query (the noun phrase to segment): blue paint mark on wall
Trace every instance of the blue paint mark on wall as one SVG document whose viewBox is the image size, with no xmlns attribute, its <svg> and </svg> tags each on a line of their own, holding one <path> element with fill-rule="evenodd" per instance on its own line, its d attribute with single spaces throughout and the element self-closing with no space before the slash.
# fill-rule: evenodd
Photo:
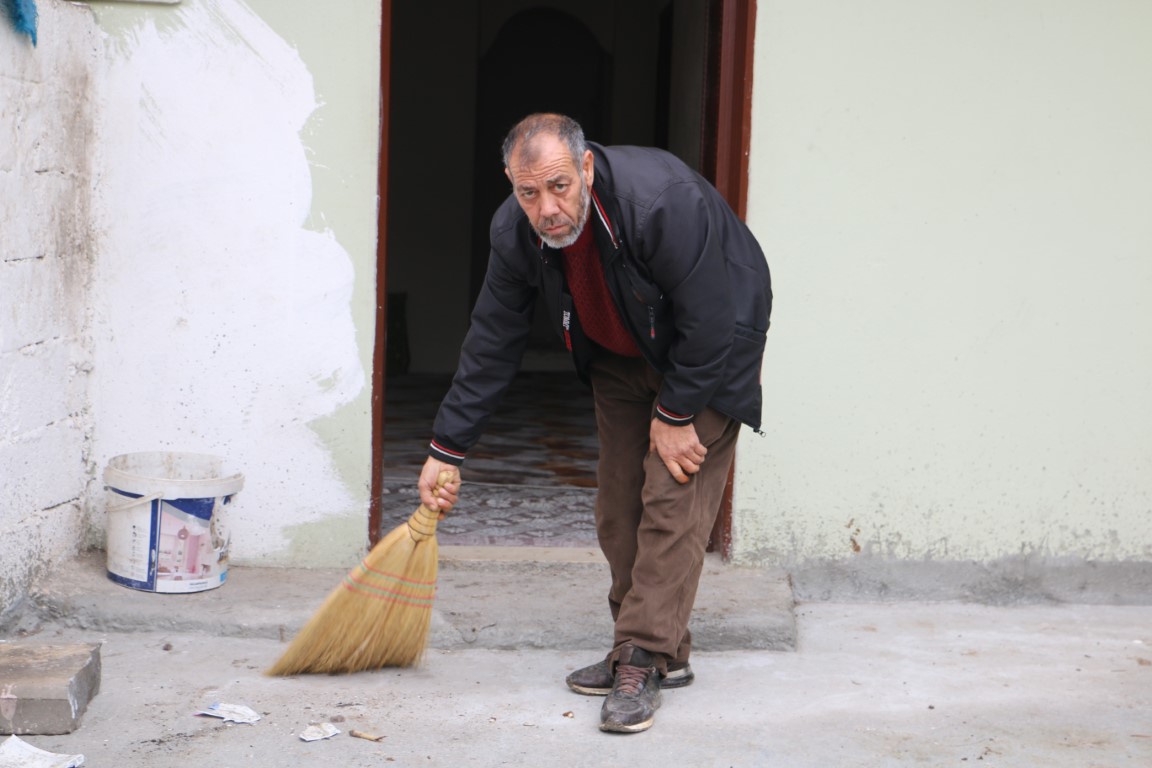
<svg viewBox="0 0 1152 768">
<path fill-rule="evenodd" d="M 29 36 L 34 47 L 37 43 L 37 11 L 34 0 L 0 0 L 5 5 L 7 14 L 18 32 Z"/>
</svg>

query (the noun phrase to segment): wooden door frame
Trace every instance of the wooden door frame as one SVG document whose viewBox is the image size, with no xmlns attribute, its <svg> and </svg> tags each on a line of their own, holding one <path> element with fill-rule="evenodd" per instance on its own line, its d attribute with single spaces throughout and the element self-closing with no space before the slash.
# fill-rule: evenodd
<svg viewBox="0 0 1152 768">
<path fill-rule="evenodd" d="M 756 10 L 756 0 L 711 0 L 708 69 L 706 83 L 703 149 L 704 172 L 742 219 L 746 217 L 751 129 L 751 103 Z M 380 85 L 380 139 L 379 143 L 376 280 L 376 307 L 371 406 L 371 468 L 368 534 L 369 545 L 375 545 L 381 534 L 384 469 L 384 413 L 386 368 L 387 296 L 386 284 L 389 134 L 390 109 L 392 0 L 381 0 Z M 731 468 L 720 511 L 713 529 L 711 549 L 720 551 L 725 560 L 731 555 L 733 470 Z"/>
<path fill-rule="evenodd" d="M 374 546 L 381 536 L 384 471 L 384 423 L 385 383 L 387 351 L 387 292 L 386 277 L 390 109 L 392 0 L 381 0 L 380 41 L 380 53 L 378 177 L 376 273 L 376 304 L 371 403 L 371 469 L 368 532 L 369 545 Z"/>
<path fill-rule="evenodd" d="M 752 85 L 756 10 L 756 0 L 713 0 L 710 9 L 709 29 L 708 70 L 705 80 L 705 115 L 702 142 L 703 173 L 716 187 L 741 219 L 746 219 L 751 135 Z M 719 512 L 712 531 L 709 551 L 719 551 L 725 561 L 730 558 L 732 545 L 732 499 L 734 484 L 734 466 L 730 468 Z"/>
<path fill-rule="evenodd" d="M 702 140 L 704 174 L 722 194 L 740 218 L 744 219 L 747 211 L 748 163 L 750 153 L 753 62 L 756 10 L 755 0 L 712 0 L 709 25 L 708 70 L 705 81 L 705 121 Z"/>
</svg>

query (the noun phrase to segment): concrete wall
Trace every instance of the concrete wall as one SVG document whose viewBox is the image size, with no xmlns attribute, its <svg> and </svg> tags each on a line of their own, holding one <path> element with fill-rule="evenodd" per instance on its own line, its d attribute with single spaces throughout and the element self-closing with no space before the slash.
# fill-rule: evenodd
<svg viewBox="0 0 1152 768">
<path fill-rule="evenodd" d="M 361 555 L 366 540 L 370 453 L 369 385 L 374 319 L 380 5 L 374 0 L 355 0 L 315 15 L 307 2 L 217 0 L 164 6 L 117 3 L 78 4 L 41 1 L 38 49 L 0 22 L 0 312 L 0 572 L 0 614 L 19 598 L 32 578 L 86 546 L 104 546 L 106 533 L 101 473 L 111 456 L 132 451 L 174 450 L 215 453 L 247 478 L 229 517 L 234 562 L 301 566 L 346 563 Z"/>
<path fill-rule="evenodd" d="M 749 221 L 768 249 L 778 294 L 765 371 L 767 438 L 745 437 L 740 457 L 735 519 L 737 559 L 790 565 L 802 595 L 1044 595 L 1109 597 L 1116 591 L 1147 592 L 1152 551 L 1152 328 L 1152 90 L 1145 86 L 1152 63 L 1152 5 L 1131 2 L 899 0 L 767 2 L 758 6 Z"/>
<path fill-rule="evenodd" d="M 66 561 L 81 546 L 84 526 L 83 504 L 90 477 L 92 421 L 87 398 L 92 360 L 86 310 L 95 248 L 90 229 L 95 71 L 100 59 L 100 44 L 90 11 L 69 4 L 45 3 L 40 6 L 39 47 L 14 32 L 6 16 L 0 16 L 0 532 L 0 616 L 20 600 L 30 582 L 52 563 Z"/>
<path fill-rule="evenodd" d="M 1131 601 L 1152 587 L 1152 359 L 1144 351 L 1152 322 L 1145 298 L 1152 287 L 1152 93 L 1142 85 L 1151 63 L 1152 10 L 1121 2 L 812 1 L 759 3 L 749 221 L 768 249 L 779 296 L 765 369 L 766 437 L 744 436 L 739 458 L 734 518 L 736 561 L 786 564 L 801 596 L 1053 597 Z M 365 543 L 369 462 L 368 375 L 372 343 L 379 8 L 372 0 L 350 0 L 319 13 L 302 0 L 200 0 L 172 6 L 96 3 L 97 32 L 90 11 L 58 0 L 44 0 L 38 49 L 0 24 L 0 520 L 0 613 L 40 570 L 103 538 L 101 471 L 111 456 L 136 449 L 216 452 L 248 477 L 231 519 L 235 561 L 296 566 L 347 563 Z"/>
<path fill-rule="evenodd" d="M 97 18 L 106 36 L 106 70 L 96 222 L 103 245 L 95 275 L 93 333 L 95 362 L 93 459 L 102 467 L 111 456 L 132 451 L 173 450 L 218 454 L 247 480 L 228 519 L 236 563 L 303 565 L 345 563 L 360 555 L 366 542 L 370 445 L 369 378 L 374 321 L 376 153 L 378 141 L 379 4 L 370 0 L 341 3 L 318 14 L 313 3 L 205 0 L 166 6 L 96 3 Z M 99 539 L 102 517 L 93 519 Z"/>
</svg>

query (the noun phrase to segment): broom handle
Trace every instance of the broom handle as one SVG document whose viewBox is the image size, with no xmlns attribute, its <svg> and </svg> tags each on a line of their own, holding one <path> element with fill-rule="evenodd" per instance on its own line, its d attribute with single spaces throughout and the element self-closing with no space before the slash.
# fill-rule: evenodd
<svg viewBox="0 0 1152 768">
<path fill-rule="evenodd" d="M 434 536 L 438 521 L 442 518 L 444 513 L 439 510 L 429 510 L 422 502 L 418 508 L 407 521 L 413 541 L 419 542 Z M 457 477 L 455 473 L 446 470 L 439 473 L 437 481 L 437 491 Z"/>
</svg>

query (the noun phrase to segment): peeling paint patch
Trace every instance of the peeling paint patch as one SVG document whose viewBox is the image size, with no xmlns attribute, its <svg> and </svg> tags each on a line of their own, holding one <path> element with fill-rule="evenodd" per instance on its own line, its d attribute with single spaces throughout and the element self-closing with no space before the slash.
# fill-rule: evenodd
<svg viewBox="0 0 1152 768">
<path fill-rule="evenodd" d="M 300 134 L 317 105 L 312 78 L 296 51 L 239 0 L 209 0 L 136 14 L 134 23 L 119 23 L 108 42 L 107 109 L 101 131 L 105 172 L 98 191 L 104 250 L 97 272 L 96 343 L 96 454 L 100 461 L 134 450 L 190 450 L 220 455 L 248 480 L 232 519 L 235 563 L 280 560 L 291 546 L 286 529 L 339 514 L 363 514 L 355 495 L 340 481 L 330 450 L 307 425 L 353 400 L 366 385 L 351 312 L 352 260 L 330 231 L 306 231 L 312 191 L 310 162 Z"/>
</svg>

